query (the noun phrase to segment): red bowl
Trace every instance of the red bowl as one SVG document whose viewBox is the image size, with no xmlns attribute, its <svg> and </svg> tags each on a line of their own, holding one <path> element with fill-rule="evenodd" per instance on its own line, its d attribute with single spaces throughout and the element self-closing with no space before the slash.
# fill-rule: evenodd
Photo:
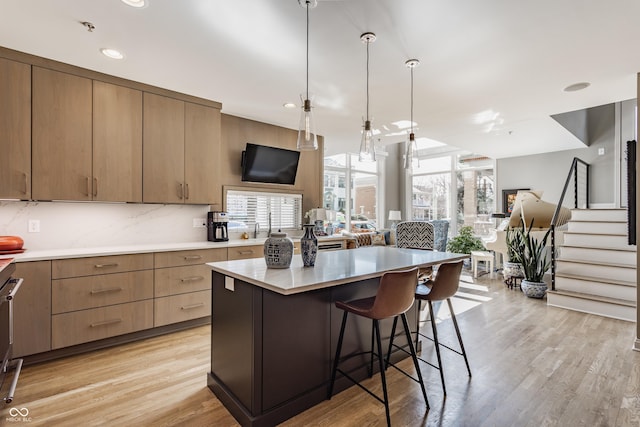
<svg viewBox="0 0 640 427">
<path fill-rule="evenodd" d="M 22 249 L 24 243 L 23 239 L 17 236 L 0 236 L 0 251 L 5 251 L 18 250 Z"/>
</svg>

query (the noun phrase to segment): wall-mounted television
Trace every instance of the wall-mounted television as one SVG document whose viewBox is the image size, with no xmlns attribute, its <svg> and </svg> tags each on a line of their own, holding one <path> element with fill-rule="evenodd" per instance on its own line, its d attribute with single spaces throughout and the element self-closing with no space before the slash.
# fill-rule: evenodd
<svg viewBox="0 0 640 427">
<path fill-rule="evenodd" d="M 286 149 L 266 146 L 251 143 L 247 143 L 242 158 L 242 181 L 266 183 L 285 184 L 294 185 L 299 161 L 300 152 Z"/>
</svg>

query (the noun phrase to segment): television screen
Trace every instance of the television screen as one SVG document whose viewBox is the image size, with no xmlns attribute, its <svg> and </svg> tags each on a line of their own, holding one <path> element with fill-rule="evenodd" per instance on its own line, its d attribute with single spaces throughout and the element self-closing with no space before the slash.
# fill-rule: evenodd
<svg viewBox="0 0 640 427">
<path fill-rule="evenodd" d="M 291 150 L 248 143 L 243 154 L 242 173 L 242 181 L 267 183 L 288 184 L 293 185 L 295 181 L 299 159 L 300 152 Z"/>
</svg>

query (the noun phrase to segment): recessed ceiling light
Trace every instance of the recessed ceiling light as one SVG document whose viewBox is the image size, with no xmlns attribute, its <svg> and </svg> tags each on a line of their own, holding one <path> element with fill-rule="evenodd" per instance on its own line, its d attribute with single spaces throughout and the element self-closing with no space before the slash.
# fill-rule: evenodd
<svg viewBox="0 0 640 427">
<path fill-rule="evenodd" d="M 571 92 L 578 91 L 585 89 L 590 86 L 590 82 L 579 82 L 581 83 L 576 83 L 568 86 L 563 89 L 563 91 L 567 92 Z"/>
<path fill-rule="evenodd" d="M 102 48 L 101 50 L 102 54 L 110 58 L 115 59 L 123 59 L 124 55 L 119 51 L 115 49 L 106 48 Z"/>
<path fill-rule="evenodd" d="M 296 104 L 291 102 L 286 102 L 288 103 L 284 103 L 283 106 L 284 108 L 291 109 L 296 108 Z"/>
<path fill-rule="evenodd" d="M 148 5 L 148 0 L 122 0 L 122 2 L 130 6 L 137 8 L 142 8 Z"/>
</svg>

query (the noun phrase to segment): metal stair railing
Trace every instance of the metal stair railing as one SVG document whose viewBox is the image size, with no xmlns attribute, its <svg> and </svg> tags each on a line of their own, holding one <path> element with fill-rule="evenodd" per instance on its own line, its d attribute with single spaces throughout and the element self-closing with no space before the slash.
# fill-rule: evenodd
<svg viewBox="0 0 640 427">
<path fill-rule="evenodd" d="M 556 260 L 556 236 L 555 234 L 557 225 L 563 225 L 566 218 L 562 217 L 561 213 L 567 192 L 570 188 L 573 192 L 573 208 L 581 208 L 585 209 L 589 207 L 589 164 L 579 158 L 574 157 L 566 180 L 558 203 L 550 224 L 551 234 L 551 290 L 555 290 Z"/>
</svg>

